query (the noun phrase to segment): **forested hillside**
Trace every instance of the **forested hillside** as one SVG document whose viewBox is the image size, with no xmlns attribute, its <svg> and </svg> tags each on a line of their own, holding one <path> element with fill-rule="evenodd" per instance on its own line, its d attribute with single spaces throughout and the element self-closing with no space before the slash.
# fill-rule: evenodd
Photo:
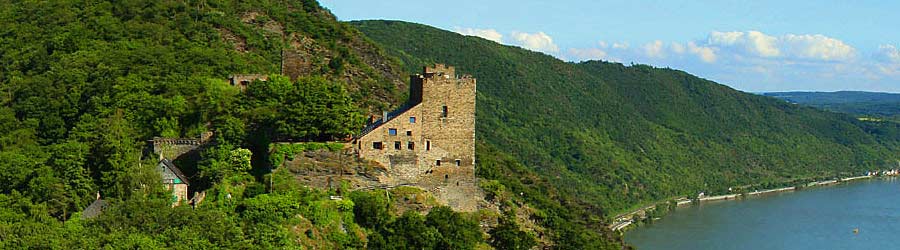
<svg viewBox="0 0 900 250">
<path fill-rule="evenodd" d="M 483 146 L 479 147 L 480 175 L 487 179 L 500 179 L 501 183 L 527 195 L 543 193 L 562 203 L 609 215 L 647 202 L 700 192 L 725 193 L 729 188 L 752 184 L 774 185 L 808 179 L 859 174 L 866 170 L 895 165 L 900 147 L 900 127 L 895 123 L 863 122 L 849 116 L 791 104 L 772 98 L 746 93 L 676 70 L 598 61 L 575 63 L 564 62 L 547 55 L 422 25 L 396 21 L 353 21 L 353 25 L 403 61 L 407 69 L 411 70 L 425 64 L 439 62 L 457 66 L 458 71 L 478 77 L 477 135 Z M 549 183 L 554 191 L 534 190 L 545 186 L 519 184 L 536 182 L 522 172 L 539 175 L 538 183 Z M 514 171 L 498 174 L 490 172 L 498 166 L 520 166 Z M 543 197 L 523 197 L 540 202 Z M 507 155 L 497 162 L 493 155 Z"/>
<path fill-rule="evenodd" d="M 900 94 L 871 92 L 849 91 L 838 91 L 836 92 L 778 92 L 762 93 L 766 96 L 770 96 L 785 100 L 790 102 L 824 109 L 833 111 L 865 116 L 872 116 L 900 121 Z"/>
<path fill-rule="evenodd" d="M 279 2 L 200 1 L 0 1 L 0 181 L 0 249 L 34 248 L 45 249 L 426 249 L 469 249 L 487 246 L 486 239 L 508 242 L 517 237 L 485 237 L 474 215 L 456 213 L 445 207 L 436 207 L 426 216 L 411 212 L 399 215 L 392 199 L 405 199 L 404 190 L 352 192 L 345 188 L 321 190 L 301 186 L 289 172 L 271 168 L 266 158 L 272 141 L 311 142 L 298 148 L 332 148 L 319 142 L 348 136 L 360 129 L 366 113 L 400 103 L 405 89 L 399 66 L 351 26 L 341 23 L 313 0 Z M 196 206 L 184 204 L 173 208 L 173 194 L 165 189 L 156 168 L 157 156 L 143 149 L 152 137 L 195 138 L 207 131 L 215 132 L 211 143 L 202 146 L 197 158 L 176 162 L 190 181 L 190 192 L 205 192 L 206 198 Z M 231 74 L 267 74 L 269 80 L 252 82 L 244 92 L 226 81 Z M 300 55 L 296 79 L 279 75 L 284 54 Z M 87 215 L 80 212 L 100 197 L 105 203 Z M 517 227 L 498 228 L 498 235 L 520 235 Z M 341 194 L 343 199 L 329 198 Z"/>
</svg>

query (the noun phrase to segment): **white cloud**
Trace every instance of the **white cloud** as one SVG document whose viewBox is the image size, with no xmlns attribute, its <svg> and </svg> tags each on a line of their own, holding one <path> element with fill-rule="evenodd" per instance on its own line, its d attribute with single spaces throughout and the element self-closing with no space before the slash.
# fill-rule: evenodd
<svg viewBox="0 0 900 250">
<path fill-rule="evenodd" d="M 542 32 L 534 33 L 530 33 L 513 31 L 512 33 L 512 37 L 516 43 L 522 46 L 527 49 L 543 52 L 549 53 L 554 52 L 558 52 L 559 50 L 558 46 L 554 43 L 552 37 Z"/>
<path fill-rule="evenodd" d="M 765 57 L 775 57 L 780 55 L 781 53 L 776 44 L 777 38 L 770 36 L 758 31 L 739 32 L 741 31 L 723 32 L 713 31 L 708 37 L 707 42 L 709 45 L 733 49 L 756 56 Z"/>
<path fill-rule="evenodd" d="M 737 55 L 764 58 L 779 58 L 813 60 L 833 61 L 849 60 L 855 58 L 856 50 L 840 40 L 819 34 L 804 34 L 800 35 L 790 34 L 776 37 L 757 31 L 750 31 L 744 32 L 738 31 L 724 32 L 712 31 L 707 39 L 707 45 L 729 51 Z"/>
<path fill-rule="evenodd" d="M 595 48 L 579 49 L 573 48 L 568 51 L 571 56 L 579 60 L 596 60 L 598 59 L 609 60 L 609 54 L 605 51 L 599 48 Z"/>
<path fill-rule="evenodd" d="M 670 46 L 671 50 L 677 54 L 682 54 L 686 51 L 686 47 L 683 45 L 677 42 L 673 42 Z"/>
<path fill-rule="evenodd" d="M 892 45 L 880 45 L 875 55 L 876 62 L 875 67 L 881 74 L 891 76 L 900 76 L 900 49 Z"/>
<path fill-rule="evenodd" d="M 699 46 L 692 42 L 688 42 L 688 48 L 689 52 L 696 55 L 704 62 L 708 63 L 712 63 L 716 61 L 717 57 L 715 50 L 711 47 Z"/>
<path fill-rule="evenodd" d="M 838 60 L 845 60 L 852 59 L 855 55 L 855 49 L 842 41 L 822 35 L 799 35 L 789 34 L 781 38 L 784 47 L 790 54 L 799 58 L 831 61 Z"/>
<path fill-rule="evenodd" d="M 885 62 L 900 63 L 900 49 L 892 45 L 880 45 L 876 57 L 878 59 Z"/>
<path fill-rule="evenodd" d="M 663 49 L 663 42 L 659 40 L 656 40 L 656 41 L 646 44 L 643 47 L 644 52 L 648 57 L 661 58 L 665 56 Z"/>
<path fill-rule="evenodd" d="M 495 30 L 493 29 L 486 29 L 464 28 L 460 28 L 458 27 L 453 30 L 456 32 L 463 35 L 475 36 L 499 43 L 503 43 L 502 42 L 503 35 Z"/>
<path fill-rule="evenodd" d="M 619 43 L 617 42 L 612 44 L 612 48 L 617 49 L 627 49 L 629 48 L 629 44 L 627 43 Z"/>
<path fill-rule="evenodd" d="M 598 45 L 601 47 L 599 48 L 603 48 L 605 49 L 609 47 L 609 44 L 606 42 L 601 40 L 601 41 L 598 42 Z"/>
</svg>

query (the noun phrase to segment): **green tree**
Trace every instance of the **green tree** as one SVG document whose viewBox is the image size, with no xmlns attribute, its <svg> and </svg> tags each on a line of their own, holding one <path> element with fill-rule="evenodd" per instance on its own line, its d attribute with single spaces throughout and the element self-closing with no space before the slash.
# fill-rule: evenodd
<svg viewBox="0 0 900 250">
<path fill-rule="evenodd" d="M 532 235 L 519 229 L 519 225 L 514 221 L 515 218 L 509 216 L 505 216 L 500 219 L 499 225 L 488 232 L 490 235 L 489 244 L 493 247 L 500 250 L 523 250 L 530 249 L 536 245 L 537 243 Z"/>
</svg>

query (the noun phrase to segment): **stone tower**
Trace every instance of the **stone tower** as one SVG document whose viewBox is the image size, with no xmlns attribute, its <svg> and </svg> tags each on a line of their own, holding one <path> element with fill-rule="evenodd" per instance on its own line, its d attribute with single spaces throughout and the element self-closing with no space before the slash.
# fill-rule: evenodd
<svg viewBox="0 0 900 250">
<path fill-rule="evenodd" d="M 471 211 L 476 209 L 477 202 L 472 192 L 478 189 L 475 183 L 474 169 L 475 165 L 475 115 L 476 79 L 469 76 L 457 76 L 453 67 L 438 64 L 432 67 L 425 67 L 423 73 L 411 76 L 410 96 L 408 101 L 402 108 L 386 114 L 380 119 L 371 122 L 356 139 L 355 146 L 361 158 L 375 161 L 386 167 L 390 175 L 381 182 L 388 185 L 412 185 L 421 187 L 431 192 L 440 200 L 457 210 Z"/>
</svg>

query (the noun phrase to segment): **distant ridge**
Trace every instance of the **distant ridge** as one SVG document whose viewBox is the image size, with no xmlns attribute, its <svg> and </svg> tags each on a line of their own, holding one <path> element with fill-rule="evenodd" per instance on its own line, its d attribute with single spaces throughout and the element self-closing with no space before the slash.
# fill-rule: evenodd
<svg viewBox="0 0 900 250">
<path fill-rule="evenodd" d="M 853 91 L 817 92 L 792 91 L 790 92 L 774 92 L 760 93 L 763 95 L 778 98 L 790 102 L 828 110 L 856 115 L 887 117 L 900 118 L 900 94 L 896 93 Z"/>
</svg>

